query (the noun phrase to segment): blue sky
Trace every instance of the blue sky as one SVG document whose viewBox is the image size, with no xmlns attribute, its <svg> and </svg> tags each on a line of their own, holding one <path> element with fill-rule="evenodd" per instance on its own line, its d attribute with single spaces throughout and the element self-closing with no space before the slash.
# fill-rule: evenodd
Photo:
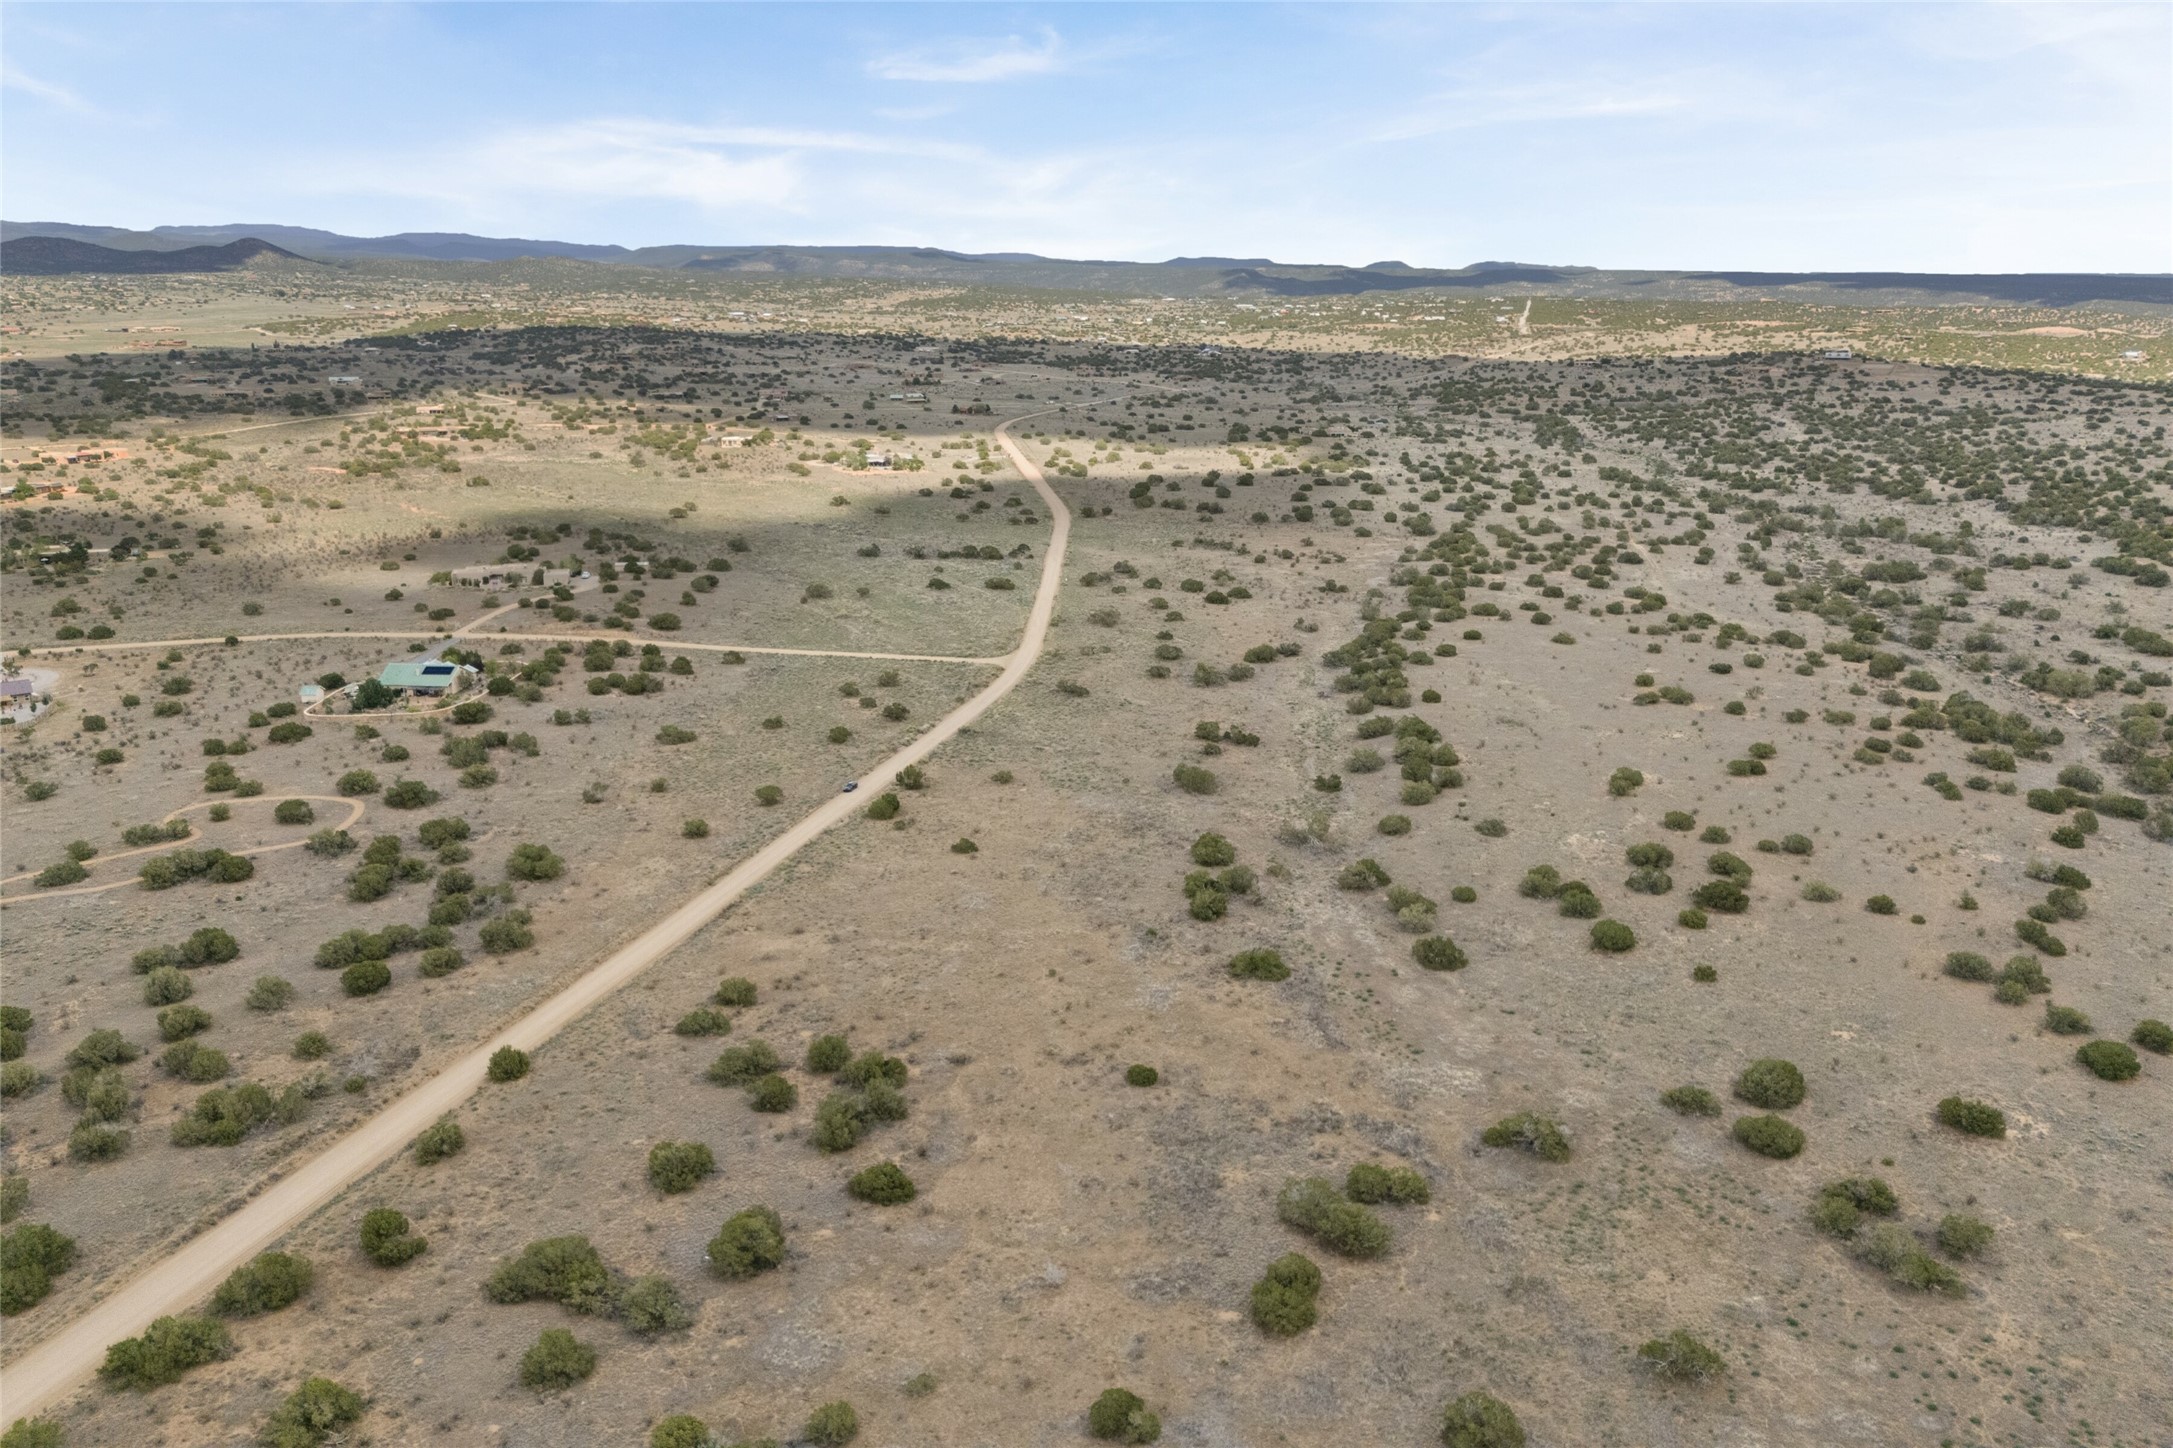
<svg viewBox="0 0 2173 1448">
<path fill-rule="evenodd" d="M 604 243 L 883 243 L 1135 260 L 1204 254 L 1449 266 L 1487 259 L 1640 267 L 1941 270 L 2168 270 L 2173 255 L 2173 5 L 1084 5 L 7 4 L 0 6 L 0 214 L 124 226 L 269 220 L 361 234 L 445 229 Z"/>
</svg>

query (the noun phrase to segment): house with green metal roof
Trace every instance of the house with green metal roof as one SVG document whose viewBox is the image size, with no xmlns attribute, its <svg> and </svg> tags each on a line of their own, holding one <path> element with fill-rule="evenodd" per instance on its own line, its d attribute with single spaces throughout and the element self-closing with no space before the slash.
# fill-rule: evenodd
<svg viewBox="0 0 2173 1448">
<path fill-rule="evenodd" d="M 377 678 L 377 682 L 393 690 L 426 695 L 441 695 L 461 687 L 469 670 L 464 666 L 438 659 L 396 661 L 387 665 Z"/>
</svg>

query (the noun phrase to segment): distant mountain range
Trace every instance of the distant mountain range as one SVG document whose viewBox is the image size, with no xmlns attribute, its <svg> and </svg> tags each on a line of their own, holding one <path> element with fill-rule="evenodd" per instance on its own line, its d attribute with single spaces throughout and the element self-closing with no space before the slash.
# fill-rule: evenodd
<svg viewBox="0 0 2173 1448">
<path fill-rule="evenodd" d="M 203 244 L 172 249 L 118 249 L 62 236 L 29 235 L 0 242 L 0 274 L 33 275 L 199 273 L 233 270 L 264 257 L 301 261 L 305 258 L 258 238 L 245 237 L 220 245 Z"/>
<path fill-rule="evenodd" d="M 1637 271 L 1488 261 L 1456 269 L 1420 268 L 1389 260 L 1364 266 L 1284 264 L 1265 258 L 1181 257 L 1158 263 L 1054 259 L 1026 253 L 970 254 L 932 248 L 873 246 L 663 246 L 639 248 L 449 233 L 407 233 L 369 238 L 283 225 L 163 226 L 144 231 L 72 224 L 0 222 L 0 272 L 17 274 L 140 273 L 228 270 L 268 259 L 346 264 L 370 261 L 505 263 L 529 258 L 732 274 L 852 278 L 1150 296 L 1218 295 L 1297 298 L 1415 290 L 1563 295 L 1618 299 L 1740 301 L 1759 296 L 1802 302 L 1975 302 L 2067 306 L 2090 302 L 2173 306 L 2173 274 Z"/>
</svg>

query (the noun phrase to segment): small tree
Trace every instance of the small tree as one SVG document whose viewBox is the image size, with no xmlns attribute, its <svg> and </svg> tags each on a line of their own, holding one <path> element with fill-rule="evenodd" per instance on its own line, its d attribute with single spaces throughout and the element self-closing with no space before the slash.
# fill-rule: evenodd
<svg viewBox="0 0 2173 1448">
<path fill-rule="evenodd" d="M 494 1083 L 508 1083 L 525 1077 L 531 1069 L 531 1061 L 527 1053 L 510 1045 L 498 1047 L 489 1058 L 486 1069 L 487 1078 Z"/>
<path fill-rule="evenodd" d="M 1481 1135 L 1482 1145 L 1499 1148 L 1523 1148 L 1547 1162 L 1560 1163 L 1571 1159 L 1571 1145 L 1566 1135 L 1552 1118 L 1535 1113 L 1525 1112 L 1506 1117 L 1484 1130 Z"/>
<path fill-rule="evenodd" d="M 1440 1439 L 1445 1448 L 1525 1448 L 1526 1436 L 1514 1413 L 1507 1404 L 1483 1391 L 1471 1391 L 1453 1400 L 1444 1409 Z"/>
<path fill-rule="evenodd" d="M 413 1154 L 418 1165 L 429 1166 L 459 1153 L 465 1148 L 464 1132 L 455 1118 L 448 1113 L 419 1135 L 414 1144 Z"/>
<path fill-rule="evenodd" d="M 706 1253 L 713 1269 L 718 1275 L 731 1279 L 743 1279 L 776 1267 L 784 1259 L 785 1243 L 781 1218 L 769 1207 L 757 1206 L 740 1211 L 727 1220 L 707 1246 Z"/>
<path fill-rule="evenodd" d="M 2080 1047 L 2075 1058 L 2100 1079 L 2117 1082 L 2131 1079 L 2140 1073 L 2140 1061 L 2133 1049 L 2124 1043 L 2107 1040 L 2094 1040 Z"/>
<path fill-rule="evenodd" d="M 392 1208 L 377 1208 L 365 1213 L 360 1224 L 360 1244 L 365 1254 L 377 1265 L 388 1268 L 403 1265 L 427 1249 L 427 1240 L 412 1234 L 410 1220 L 402 1213 Z"/>
<path fill-rule="evenodd" d="M 1251 1314 L 1256 1325 L 1272 1336 L 1294 1336 L 1312 1326 L 1317 1318 L 1316 1302 L 1323 1278 L 1319 1268 L 1301 1253 L 1289 1253 L 1273 1262 L 1251 1291 Z"/>
<path fill-rule="evenodd" d="M 1746 1103 L 1768 1110 L 1789 1109 L 1801 1103 L 1806 1093 L 1805 1081 L 1799 1069 L 1792 1063 L 1782 1059 L 1768 1058 L 1753 1062 L 1740 1073 L 1734 1084 L 1734 1094 Z"/>
<path fill-rule="evenodd" d="M 524 1355 L 520 1364 L 519 1373 L 521 1384 L 543 1391 L 562 1390 L 590 1376 L 595 1369 L 597 1358 L 593 1349 L 575 1339 L 569 1330 L 561 1328 L 543 1329 L 536 1342 Z"/>
<path fill-rule="evenodd" d="M 895 1205 L 910 1201 L 917 1195 L 917 1189 L 908 1176 L 894 1163 L 885 1161 L 871 1166 L 855 1174 L 848 1183 L 849 1193 L 857 1199 L 877 1205 Z"/>
<path fill-rule="evenodd" d="M 1673 1381 L 1701 1381 L 1724 1372 L 1725 1364 L 1720 1354 L 1684 1330 L 1678 1329 L 1664 1336 L 1647 1341 L 1636 1351 L 1639 1363 L 1656 1376 Z"/>
<path fill-rule="evenodd" d="M 843 1068 L 851 1060 L 851 1050 L 846 1037 L 838 1034 L 827 1034 L 815 1038 L 809 1045 L 805 1058 L 806 1070 L 816 1074 L 831 1074 Z"/>
<path fill-rule="evenodd" d="M 1732 1128 L 1733 1139 L 1758 1154 L 1775 1159 L 1788 1159 L 1800 1154 L 1806 1142 L 1805 1134 L 1791 1123 L 1775 1114 L 1739 1117 Z"/>
<path fill-rule="evenodd" d="M 2003 1112 L 1990 1104 L 1956 1096 L 1950 1096 L 1937 1103 L 1937 1116 L 1941 1122 L 1966 1134 L 2002 1139 L 2006 1134 L 2006 1120 Z"/>
<path fill-rule="evenodd" d="M 1161 1427 L 1158 1416 L 1148 1410 L 1143 1400 L 1129 1390 L 1111 1387 L 1098 1396 L 1088 1409 L 1088 1427 L 1096 1439 L 1125 1444 L 1145 1444 L 1154 1442 L 1160 1437 Z"/>
<path fill-rule="evenodd" d="M 841 1448 L 857 1436 L 859 1429 L 857 1414 L 848 1401 L 838 1400 L 819 1406 L 809 1417 L 801 1433 L 804 1440 L 821 1448 Z"/>
<path fill-rule="evenodd" d="M 261 1440 L 269 1448 L 317 1448 L 339 1430 L 360 1419 L 367 1405 L 362 1397 L 325 1377 L 310 1377 L 281 1404 L 268 1421 Z"/>
<path fill-rule="evenodd" d="M 647 1174 L 650 1184 L 663 1193 L 676 1194 L 691 1190 L 716 1170 L 711 1148 L 702 1143 L 665 1141 L 651 1147 L 647 1160 Z"/>
<path fill-rule="evenodd" d="M 253 1317 L 284 1308 L 306 1294 L 314 1282 L 314 1267 L 303 1257 L 274 1251 L 263 1253 L 228 1276 L 212 1297 L 212 1311 L 223 1318 Z"/>
<path fill-rule="evenodd" d="M 1287 979 L 1291 972 L 1277 951 L 1267 948 L 1257 948 L 1237 953 L 1228 963 L 1228 974 L 1238 979 L 1275 982 Z"/>
</svg>

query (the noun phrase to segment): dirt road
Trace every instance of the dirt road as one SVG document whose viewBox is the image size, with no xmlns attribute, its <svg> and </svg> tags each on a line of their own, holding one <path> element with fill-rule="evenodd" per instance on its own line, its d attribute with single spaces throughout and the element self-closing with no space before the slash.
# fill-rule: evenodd
<svg viewBox="0 0 2173 1448">
<path fill-rule="evenodd" d="M 78 1318 L 0 1370 L 0 1422 L 34 1415 L 56 1405 L 93 1374 L 111 1343 L 135 1334 L 160 1315 L 182 1312 L 206 1297 L 221 1280 L 349 1186 L 406 1147 L 425 1128 L 460 1105 L 483 1083 L 488 1057 L 504 1044 L 533 1051 L 707 924 L 816 837 L 865 806 L 869 793 L 838 795 L 564 988 L 380 1111 L 312 1159 L 294 1166 L 229 1217 L 120 1286 Z M 1008 421 L 996 430 L 999 442 L 1048 507 L 1053 524 L 1042 573 L 1021 643 L 995 681 L 867 773 L 879 782 L 924 759 L 1007 695 L 1039 660 L 1057 600 L 1071 517 L 1037 467 L 1008 436 L 1011 425 L 1061 409 L 1047 409 Z"/>
</svg>

